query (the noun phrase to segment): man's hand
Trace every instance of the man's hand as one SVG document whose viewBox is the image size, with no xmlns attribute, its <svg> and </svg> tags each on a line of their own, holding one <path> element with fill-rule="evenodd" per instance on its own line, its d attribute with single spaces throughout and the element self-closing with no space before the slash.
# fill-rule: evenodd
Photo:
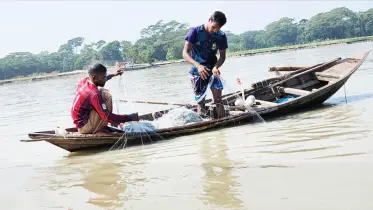
<svg viewBox="0 0 373 210">
<path fill-rule="evenodd" d="M 209 71 L 211 70 L 209 69 L 203 65 L 199 65 L 201 64 L 197 65 L 198 72 L 203 80 L 207 79 L 208 74 L 208 70 Z"/>
<path fill-rule="evenodd" d="M 122 75 L 124 71 L 124 68 L 119 68 L 121 69 L 118 69 L 116 73 L 113 75 L 117 76 Z"/>
<path fill-rule="evenodd" d="M 121 62 L 118 62 L 116 68 L 117 66 L 117 70 L 115 74 L 114 72 L 114 76 L 117 76 L 122 75 L 125 69 L 125 64 Z"/>
<path fill-rule="evenodd" d="M 117 71 L 115 75 L 118 76 L 118 75 L 122 75 L 125 69 L 125 64 L 120 62 L 117 64 Z"/>
<path fill-rule="evenodd" d="M 139 117 L 137 111 L 136 113 L 132 113 L 132 121 L 139 121 Z"/>
<path fill-rule="evenodd" d="M 123 129 L 125 124 L 123 123 L 121 123 L 117 126 L 121 129 Z"/>
<path fill-rule="evenodd" d="M 113 77 L 117 76 L 122 75 L 125 69 L 124 65 L 118 64 L 117 65 L 117 71 L 115 73 L 109 74 L 107 76 L 107 80 L 109 80 Z"/>
<path fill-rule="evenodd" d="M 221 74 L 219 69 L 215 66 L 212 71 L 215 76 L 217 76 Z"/>
<path fill-rule="evenodd" d="M 132 115 L 132 117 L 131 121 L 139 121 L 139 117 L 137 112 L 135 113 L 130 114 Z M 122 130 L 124 128 L 125 124 L 126 123 L 119 123 L 118 127 L 119 126 Z"/>
</svg>

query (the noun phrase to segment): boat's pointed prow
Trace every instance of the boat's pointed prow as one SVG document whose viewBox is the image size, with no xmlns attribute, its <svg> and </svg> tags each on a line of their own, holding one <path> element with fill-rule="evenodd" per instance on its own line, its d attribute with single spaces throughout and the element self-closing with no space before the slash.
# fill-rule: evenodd
<svg viewBox="0 0 373 210">
<path fill-rule="evenodd" d="M 363 60 L 363 61 L 368 57 L 372 50 L 369 50 L 363 53 L 360 53 L 350 57 L 352 59 Z"/>
</svg>

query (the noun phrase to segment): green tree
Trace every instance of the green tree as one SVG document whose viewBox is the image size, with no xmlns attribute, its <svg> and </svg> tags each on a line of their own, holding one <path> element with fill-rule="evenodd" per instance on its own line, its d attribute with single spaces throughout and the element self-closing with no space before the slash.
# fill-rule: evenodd
<svg viewBox="0 0 373 210">
<path fill-rule="evenodd" d="M 367 11 L 358 13 L 359 25 L 361 33 L 360 35 L 363 36 L 368 36 L 373 35 L 373 8 L 368 10 Z"/>
<path fill-rule="evenodd" d="M 103 46 L 107 43 L 105 42 L 107 41 L 102 40 L 98 41 L 95 45 L 97 50 L 100 50 L 102 47 Z"/>
<path fill-rule="evenodd" d="M 120 43 L 119 41 L 113 41 L 111 42 L 110 42 L 105 45 L 99 50 L 98 55 L 101 61 L 108 64 L 109 65 L 115 65 L 113 64 L 117 61 L 122 61 L 122 55 Z"/>
<path fill-rule="evenodd" d="M 93 44 L 85 44 L 82 49 L 80 53 L 77 57 L 75 63 L 75 68 L 80 69 L 82 69 L 86 67 L 92 63 L 93 61 L 98 60 L 98 54 L 96 50 L 94 49 L 95 43 L 91 43 Z"/>
<path fill-rule="evenodd" d="M 293 18 L 284 17 L 277 21 L 273 22 L 269 24 L 265 27 L 266 31 L 266 35 L 267 45 L 274 46 L 286 45 L 289 44 L 296 43 L 297 40 L 298 30 L 297 24 L 295 23 Z"/>
</svg>

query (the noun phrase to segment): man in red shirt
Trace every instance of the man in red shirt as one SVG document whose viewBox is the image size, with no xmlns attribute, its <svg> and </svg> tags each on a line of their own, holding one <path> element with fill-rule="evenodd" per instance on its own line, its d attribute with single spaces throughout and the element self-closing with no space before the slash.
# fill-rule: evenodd
<svg viewBox="0 0 373 210">
<path fill-rule="evenodd" d="M 138 121 L 139 119 L 137 113 L 126 115 L 119 115 L 112 113 L 112 96 L 106 89 L 102 88 L 98 89 L 98 87 L 104 87 L 105 83 L 114 76 L 120 75 L 123 73 L 123 69 L 118 69 L 117 73 L 107 75 L 107 68 L 99 63 L 90 67 L 88 71 L 89 77 L 82 79 L 78 85 L 75 95 L 73 105 L 71 111 L 74 124 L 81 134 L 93 134 L 101 132 L 104 132 L 104 128 L 109 123 L 119 124 L 124 122 L 133 121 Z"/>
</svg>

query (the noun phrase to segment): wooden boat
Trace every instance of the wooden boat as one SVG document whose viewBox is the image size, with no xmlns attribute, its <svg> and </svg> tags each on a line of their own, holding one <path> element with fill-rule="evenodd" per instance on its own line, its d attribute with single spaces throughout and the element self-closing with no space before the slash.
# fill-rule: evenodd
<svg viewBox="0 0 373 210">
<path fill-rule="evenodd" d="M 125 68 L 125 71 L 132 71 L 137 70 L 146 69 L 158 67 L 160 66 L 155 64 L 145 65 L 135 65 L 127 64 Z"/>
<path fill-rule="evenodd" d="M 360 67 L 370 52 L 369 51 L 358 57 L 341 59 L 337 58 L 330 61 L 305 68 L 277 77 L 271 78 L 255 83 L 249 88 L 244 90 L 245 97 L 251 95 L 255 96 L 256 104 L 252 107 L 257 113 L 240 107 L 235 107 L 234 103 L 240 91 L 224 95 L 223 98 L 226 103 L 228 116 L 220 119 L 214 119 L 198 123 L 164 129 L 160 129 L 155 132 L 145 133 L 128 133 L 108 127 L 113 132 L 109 134 L 84 135 L 79 134 L 75 128 L 65 129 L 69 133 L 65 135 L 57 135 L 54 130 L 30 133 L 29 137 L 34 140 L 43 140 L 68 151 L 72 152 L 104 147 L 116 147 L 113 145 L 122 145 L 131 146 L 182 135 L 186 135 L 228 126 L 234 126 L 242 123 L 251 122 L 257 117 L 256 113 L 264 118 L 281 115 L 293 112 L 297 110 L 311 107 L 321 104 L 329 98 L 341 88 L 355 71 Z M 139 119 L 146 120 L 153 120 L 161 116 L 169 111 L 169 109 L 158 112 L 142 115 Z M 210 98 L 207 105 L 213 107 Z M 190 108 L 195 110 L 195 106 Z"/>
<path fill-rule="evenodd" d="M 116 66 L 120 65 L 121 66 L 125 66 L 125 71 L 129 71 L 145 69 L 157 67 L 157 65 L 152 64 L 148 65 L 142 64 L 144 65 L 138 64 L 136 64 L 128 62 L 116 62 Z"/>
<path fill-rule="evenodd" d="M 132 65 L 128 65 L 128 67 L 127 65 L 125 71 L 129 71 L 138 70 L 145 69 L 153 67 L 151 66 L 147 66 L 149 65 L 144 66 L 146 65 L 141 66 L 137 65 L 137 66 Z"/>
</svg>

